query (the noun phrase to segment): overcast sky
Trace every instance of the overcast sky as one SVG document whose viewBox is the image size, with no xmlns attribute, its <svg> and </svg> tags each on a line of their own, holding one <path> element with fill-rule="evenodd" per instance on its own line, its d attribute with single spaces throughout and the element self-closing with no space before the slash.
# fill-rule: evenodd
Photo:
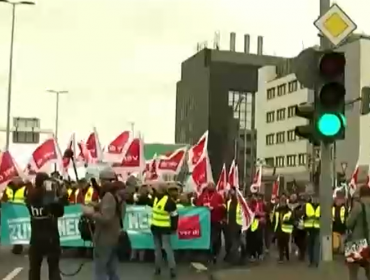
<svg viewBox="0 0 370 280">
<path fill-rule="evenodd" d="M 97 127 L 103 144 L 123 130 L 131 128 L 128 122 L 135 122 L 137 130 L 142 131 L 147 142 L 165 142 L 170 143 L 174 141 L 175 99 L 175 86 L 180 76 L 180 63 L 195 53 L 196 42 L 208 40 L 211 47 L 214 31 L 221 31 L 221 49 L 228 49 L 229 31 L 237 32 L 237 50 L 242 51 L 243 34 L 248 33 L 252 36 L 252 52 L 256 51 L 256 35 L 263 35 L 265 53 L 283 56 L 294 56 L 303 48 L 317 43 L 316 30 L 312 23 L 318 16 L 319 0 L 224 0 L 165 0 L 38 0 L 35 6 L 18 6 L 16 16 L 12 116 L 39 117 L 43 128 L 54 129 L 55 109 L 55 97 L 45 89 L 68 90 L 69 94 L 60 98 L 60 140 L 65 143 L 73 130 L 78 133 L 78 138 L 85 139 L 93 126 Z M 11 20 L 11 6 L 0 2 L 0 126 L 5 127 Z M 358 31 L 370 33 L 369 0 L 343 0 L 338 2 L 358 24 Z M 3 142 L 4 133 L 0 133 L 0 142 Z"/>
</svg>

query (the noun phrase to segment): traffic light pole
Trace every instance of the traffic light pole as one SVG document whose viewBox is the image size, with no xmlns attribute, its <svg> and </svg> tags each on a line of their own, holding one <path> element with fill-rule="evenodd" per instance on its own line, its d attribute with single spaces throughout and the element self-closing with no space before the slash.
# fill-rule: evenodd
<svg viewBox="0 0 370 280">
<path fill-rule="evenodd" d="M 331 158 L 331 145 L 323 143 L 321 145 L 321 162 L 320 183 L 319 187 L 320 203 L 321 212 L 320 227 L 320 241 L 322 256 L 322 260 L 323 264 L 333 261 L 332 246 L 332 215 L 331 211 L 332 203 L 332 182 L 331 175 L 332 171 Z M 324 15 L 328 11 L 330 7 L 330 0 L 320 0 L 320 16 Z M 320 36 L 320 44 L 322 49 L 330 49 L 330 43 L 324 36 Z"/>
</svg>

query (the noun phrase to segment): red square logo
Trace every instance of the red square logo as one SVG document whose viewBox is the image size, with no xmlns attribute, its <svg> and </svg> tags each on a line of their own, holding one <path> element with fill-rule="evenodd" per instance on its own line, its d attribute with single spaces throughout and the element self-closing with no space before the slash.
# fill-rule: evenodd
<svg viewBox="0 0 370 280">
<path fill-rule="evenodd" d="M 201 229 L 200 224 L 199 215 L 196 215 L 192 216 L 188 216 L 180 217 L 178 223 L 178 229 L 177 231 L 179 240 L 180 239 L 189 239 L 200 238 L 201 236 Z"/>
</svg>

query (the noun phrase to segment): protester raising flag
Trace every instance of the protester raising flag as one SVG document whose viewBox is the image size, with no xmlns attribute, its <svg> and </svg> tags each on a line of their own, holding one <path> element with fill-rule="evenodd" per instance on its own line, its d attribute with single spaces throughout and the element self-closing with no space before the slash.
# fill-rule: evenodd
<svg viewBox="0 0 370 280">
<path fill-rule="evenodd" d="M 254 218 L 254 214 L 249 207 L 244 197 L 239 189 L 240 188 L 235 188 L 238 201 L 239 205 L 240 204 L 242 212 L 242 231 L 246 231 L 250 227 L 252 223 Z"/>
<path fill-rule="evenodd" d="M 203 155 L 207 152 L 208 140 L 208 131 L 206 131 L 198 141 L 198 142 L 189 149 L 188 154 L 188 163 L 189 171 L 192 172 L 192 171 L 200 160 L 202 159 Z"/>
<path fill-rule="evenodd" d="M 225 164 L 224 163 L 216 186 L 216 190 L 221 193 L 223 193 L 227 188 L 227 173 Z"/>
<path fill-rule="evenodd" d="M 279 193 L 280 181 L 280 174 L 275 181 L 272 187 L 271 201 L 272 203 L 276 203 Z"/>
</svg>

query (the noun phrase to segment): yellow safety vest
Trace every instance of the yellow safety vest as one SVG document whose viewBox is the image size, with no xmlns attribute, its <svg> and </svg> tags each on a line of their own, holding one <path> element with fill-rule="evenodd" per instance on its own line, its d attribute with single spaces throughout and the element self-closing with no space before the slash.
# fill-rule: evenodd
<svg viewBox="0 0 370 280">
<path fill-rule="evenodd" d="M 86 193 L 85 192 L 84 203 L 87 204 L 89 203 L 92 202 L 92 198 L 94 191 L 93 187 L 89 187 Z M 76 189 L 75 194 L 75 198 L 76 204 L 78 200 L 77 201 L 78 195 L 80 191 L 79 189 Z"/>
<path fill-rule="evenodd" d="M 73 191 L 71 188 L 68 188 L 67 191 L 68 197 L 69 199 Z"/>
<path fill-rule="evenodd" d="M 292 215 L 292 212 L 290 211 L 283 215 L 281 222 L 281 226 L 282 232 L 290 234 L 293 232 L 293 225 L 287 222 L 291 219 Z M 277 230 L 280 218 L 280 214 L 281 213 L 277 212 L 275 214 L 275 224 L 274 231 L 276 232 Z"/>
<path fill-rule="evenodd" d="M 169 198 L 166 194 L 160 200 L 156 197 L 154 200 L 152 211 L 152 215 L 151 224 L 158 227 L 166 228 L 170 228 L 171 226 L 170 213 L 164 210 L 166 204 Z"/>
<path fill-rule="evenodd" d="M 317 207 L 316 210 L 314 208 L 311 203 L 306 203 L 305 210 L 304 228 L 317 228 L 317 223 L 319 226 L 320 211 L 320 207 Z M 316 217 L 318 213 L 318 217 L 319 215 L 318 221 L 316 221 L 317 217 Z"/>
<path fill-rule="evenodd" d="M 236 213 L 236 223 L 241 226 L 242 226 L 243 222 L 242 221 L 242 212 L 239 202 L 237 202 Z M 229 214 L 229 209 L 231 204 L 231 200 L 230 199 L 227 203 L 227 211 Z"/>
<path fill-rule="evenodd" d="M 6 189 L 6 193 L 9 202 L 18 203 L 25 203 L 25 193 L 26 187 L 23 187 L 19 189 L 14 192 L 12 188 L 8 187 Z"/>
<path fill-rule="evenodd" d="M 346 223 L 345 222 L 345 216 L 346 210 L 344 206 L 341 206 L 340 211 L 340 219 L 342 224 Z M 336 207 L 333 206 L 332 209 L 332 218 L 334 222 L 335 219 L 335 211 Z"/>
<path fill-rule="evenodd" d="M 255 232 L 258 228 L 259 224 L 259 220 L 255 218 L 254 218 L 252 223 L 251 226 L 251 232 Z"/>
</svg>

